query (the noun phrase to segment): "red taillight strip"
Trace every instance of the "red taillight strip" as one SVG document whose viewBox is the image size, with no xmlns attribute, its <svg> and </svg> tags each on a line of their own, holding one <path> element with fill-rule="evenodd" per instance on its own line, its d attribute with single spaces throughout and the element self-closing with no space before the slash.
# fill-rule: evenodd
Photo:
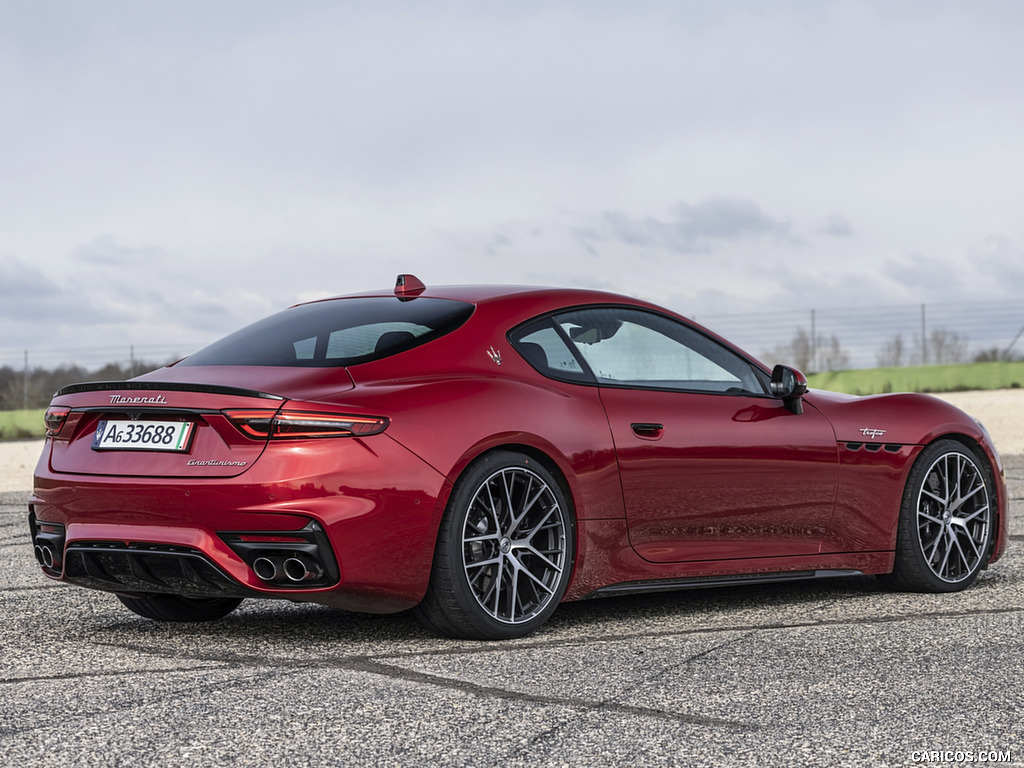
<svg viewBox="0 0 1024 768">
<path fill-rule="evenodd" d="M 71 407 L 59 406 L 50 406 L 47 410 L 44 416 L 44 421 L 46 428 L 46 436 L 51 437 L 55 437 L 59 435 L 71 411 Z"/>
<path fill-rule="evenodd" d="M 223 412 L 230 422 L 240 431 L 248 437 L 259 439 L 264 439 L 270 436 L 274 418 L 277 414 L 277 409 L 249 409 L 245 410 L 227 410 Z"/>
<path fill-rule="evenodd" d="M 276 411 L 268 409 L 252 409 L 248 410 L 225 410 L 224 415 L 244 434 L 255 439 L 294 439 L 332 437 L 367 436 L 381 433 L 386 430 L 390 422 L 388 418 L 380 417 L 298 411 Z"/>
</svg>

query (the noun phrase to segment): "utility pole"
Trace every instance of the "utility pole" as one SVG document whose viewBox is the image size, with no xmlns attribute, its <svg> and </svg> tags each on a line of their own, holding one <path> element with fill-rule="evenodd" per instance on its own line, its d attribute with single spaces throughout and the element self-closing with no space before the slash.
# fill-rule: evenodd
<svg viewBox="0 0 1024 768">
<path fill-rule="evenodd" d="M 1010 355 L 1011 351 L 1016 343 L 1024 332 L 1024 327 L 1023 325 L 1014 338 L 1010 343 L 1004 352 L 1002 356 L 1004 360 L 1008 361 L 1010 359 Z"/>
<path fill-rule="evenodd" d="M 926 305 L 922 303 L 921 308 L 921 337 L 922 359 L 922 365 L 928 365 L 926 328 Z"/>
<path fill-rule="evenodd" d="M 817 344 L 816 321 L 816 313 L 813 308 L 811 311 L 811 368 L 810 373 L 814 373 L 818 371 L 817 358 Z"/>
</svg>

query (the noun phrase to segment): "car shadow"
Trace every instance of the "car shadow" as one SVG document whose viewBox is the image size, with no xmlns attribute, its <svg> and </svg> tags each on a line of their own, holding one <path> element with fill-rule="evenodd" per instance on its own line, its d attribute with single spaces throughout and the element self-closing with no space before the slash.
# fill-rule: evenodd
<svg viewBox="0 0 1024 768">
<path fill-rule="evenodd" d="M 543 628 L 524 638 L 508 642 L 517 645 L 592 639 L 660 632 L 696 632 L 712 626 L 777 626 L 820 621 L 825 615 L 834 616 L 833 608 L 862 597 L 875 601 L 888 592 L 874 577 L 850 577 L 838 579 L 710 588 L 606 597 L 561 604 Z M 109 622 L 112 614 L 104 612 L 102 631 L 111 642 L 162 645 L 169 640 L 189 646 L 191 640 L 209 648 L 229 646 L 242 656 L 258 652 L 261 645 L 272 646 L 275 652 L 305 654 L 324 645 L 336 653 L 341 642 L 347 652 L 377 655 L 442 650 L 455 644 L 494 645 L 490 642 L 439 638 L 422 627 L 410 612 L 391 614 L 355 613 L 314 604 L 297 604 L 268 600 L 249 600 L 237 611 L 218 621 L 191 624 L 158 622 L 132 617 Z"/>
</svg>

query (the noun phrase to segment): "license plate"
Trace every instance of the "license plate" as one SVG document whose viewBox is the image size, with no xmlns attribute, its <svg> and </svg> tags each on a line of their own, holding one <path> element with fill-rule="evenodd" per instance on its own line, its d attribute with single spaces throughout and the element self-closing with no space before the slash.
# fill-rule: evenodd
<svg viewBox="0 0 1024 768">
<path fill-rule="evenodd" d="M 145 421 L 123 420 L 101 420 L 97 426 L 92 445 L 93 450 L 153 451 L 186 452 L 188 450 L 195 423 L 190 421 Z"/>
</svg>

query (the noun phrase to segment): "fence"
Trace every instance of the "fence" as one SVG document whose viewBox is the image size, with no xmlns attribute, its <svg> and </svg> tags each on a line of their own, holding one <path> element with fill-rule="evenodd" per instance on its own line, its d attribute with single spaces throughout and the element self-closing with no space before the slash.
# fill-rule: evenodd
<svg viewBox="0 0 1024 768">
<path fill-rule="evenodd" d="M 164 364 L 181 358 L 207 344 L 208 340 L 203 342 L 176 344 L 155 344 L 108 346 L 84 346 L 72 348 L 36 348 L 28 349 L 0 348 L 0 368 L 11 368 L 16 370 L 53 369 L 69 366 L 78 366 L 91 371 L 112 364 L 131 370 L 143 364 L 153 363 Z"/>
<path fill-rule="evenodd" d="M 970 361 L 981 355 L 1024 356 L 1024 299 L 1010 301 L 972 302 L 834 309 L 781 310 L 774 312 L 703 315 L 695 319 L 766 362 L 780 362 L 787 355 L 794 364 L 801 365 L 809 372 L 828 369 L 833 336 L 845 357 L 845 368 L 868 368 L 886 365 L 915 365 Z M 806 351 L 800 349 L 800 338 L 810 346 Z"/>
<path fill-rule="evenodd" d="M 810 372 L 836 367 L 867 368 L 885 364 L 905 365 L 968 361 L 983 353 L 1024 357 L 1024 299 L 1002 301 L 921 304 L 838 309 L 819 308 L 704 315 L 693 318 L 766 362 L 790 362 Z M 202 347 L 206 342 L 39 349 L 0 348 L 0 367 L 24 373 L 26 383 L 32 370 L 76 365 L 91 371 L 113 363 L 129 372 L 137 371 L 141 364 L 164 364 Z"/>
</svg>

